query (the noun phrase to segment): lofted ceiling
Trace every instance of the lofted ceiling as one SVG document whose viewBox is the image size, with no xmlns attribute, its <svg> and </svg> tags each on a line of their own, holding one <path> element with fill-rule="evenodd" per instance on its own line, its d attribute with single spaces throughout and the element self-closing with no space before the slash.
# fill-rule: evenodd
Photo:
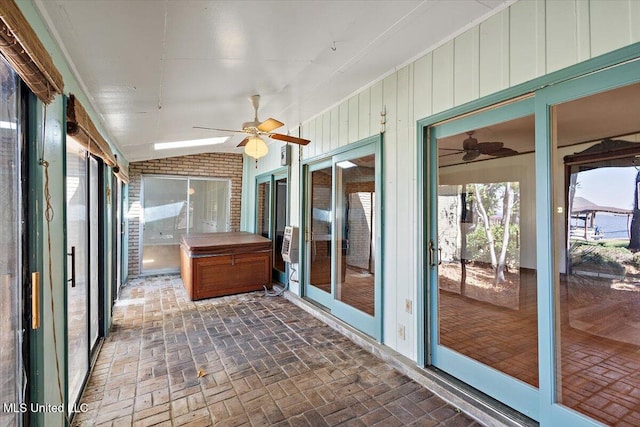
<svg viewBox="0 0 640 427">
<path fill-rule="evenodd" d="M 244 122 L 253 120 L 253 109 L 248 99 L 253 94 L 261 94 L 259 119 L 274 117 L 286 125 L 277 131 L 284 133 L 341 101 L 355 92 L 509 5 L 514 0 L 395 0 L 352 1 L 298 0 L 270 1 L 110 0 L 33 0 L 53 36 L 62 48 L 72 70 L 107 132 L 107 136 L 129 161 L 134 161 L 204 152 L 243 152 L 237 146 L 243 135 L 197 129 L 193 125 L 238 130 Z M 227 135 L 232 136 L 226 143 L 214 146 L 155 151 L 153 143 L 189 140 Z"/>
</svg>

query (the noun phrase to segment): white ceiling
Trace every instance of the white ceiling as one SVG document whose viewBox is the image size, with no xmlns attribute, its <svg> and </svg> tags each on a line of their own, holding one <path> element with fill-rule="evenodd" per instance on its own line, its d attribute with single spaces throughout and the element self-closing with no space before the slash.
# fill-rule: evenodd
<svg viewBox="0 0 640 427">
<path fill-rule="evenodd" d="M 398 0 L 349 1 L 299 0 L 269 1 L 109 0 L 33 0 L 53 35 L 61 46 L 80 84 L 88 96 L 111 140 L 129 161 L 214 151 L 241 152 L 236 146 L 243 136 L 236 135 L 223 145 L 201 148 L 155 151 L 152 143 L 186 140 L 220 136 L 225 133 L 193 129 L 195 125 L 239 130 L 242 123 L 254 119 L 248 96 L 261 94 L 260 120 L 273 117 L 285 123 L 284 133 L 341 101 L 348 96 L 509 5 L 513 0 Z"/>
</svg>

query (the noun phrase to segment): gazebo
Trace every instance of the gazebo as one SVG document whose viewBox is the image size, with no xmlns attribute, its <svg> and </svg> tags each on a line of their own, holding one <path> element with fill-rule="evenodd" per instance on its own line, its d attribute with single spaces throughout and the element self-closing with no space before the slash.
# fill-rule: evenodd
<svg viewBox="0 0 640 427">
<path fill-rule="evenodd" d="M 571 218 L 582 220 L 584 223 L 584 228 L 571 228 L 571 237 L 581 237 L 587 240 L 598 240 L 604 238 L 604 233 L 598 230 L 595 219 L 598 212 L 602 212 L 623 215 L 627 215 L 627 229 L 629 234 L 631 218 L 633 211 L 629 209 L 625 209 L 614 207 L 598 205 L 581 196 L 576 196 L 573 200 L 571 208 Z"/>
</svg>

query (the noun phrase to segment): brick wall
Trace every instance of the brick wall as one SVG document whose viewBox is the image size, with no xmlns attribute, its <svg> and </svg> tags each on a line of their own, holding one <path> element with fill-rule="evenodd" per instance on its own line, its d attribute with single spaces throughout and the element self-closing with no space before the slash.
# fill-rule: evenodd
<svg viewBox="0 0 640 427">
<path fill-rule="evenodd" d="M 129 163 L 130 182 L 129 187 L 129 204 L 127 208 L 129 224 L 129 266 L 128 271 L 129 277 L 134 277 L 140 274 L 140 217 L 142 204 L 140 199 L 141 183 L 141 175 L 154 175 L 198 177 L 231 179 L 230 218 L 230 231 L 239 231 L 240 227 L 242 181 L 243 169 L 243 159 L 241 154 L 223 153 L 207 153 L 203 154 L 159 159 Z"/>
</svg>

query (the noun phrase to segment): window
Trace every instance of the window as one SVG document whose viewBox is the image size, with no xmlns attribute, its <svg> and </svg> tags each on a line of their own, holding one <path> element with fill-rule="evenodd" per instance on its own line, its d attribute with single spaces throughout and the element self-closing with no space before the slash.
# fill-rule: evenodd
<svg viewBox="0 0 640 427">
<path fill-rule="evenodd" d="M 142 177 L 142 261 L 141 271 L 145 273 L 178 270 L 180 265 L 179 246 L 183 235 L 188 234 L 230 231 L 230 180 L 183 177 L 172 177 L 147 175 Z"/>
</svg>

